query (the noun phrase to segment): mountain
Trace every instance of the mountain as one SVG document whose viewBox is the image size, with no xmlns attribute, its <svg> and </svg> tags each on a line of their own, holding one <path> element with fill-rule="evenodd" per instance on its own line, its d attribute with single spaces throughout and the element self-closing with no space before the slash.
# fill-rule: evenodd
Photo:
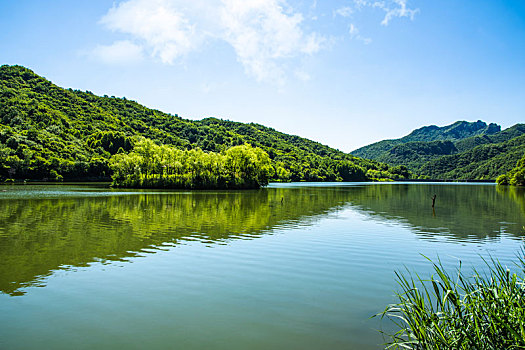
<svg viewBox="0 0 525 350">
<path fill-rule="evenodd" d="M 406 166 L 411 169 L 419 169 L 422 164 L 426 162 L 440 157 L 444 155 L 449 155 L 457 153 L 457 149 L 452 141 L 435 141 L 427 142 L 417 141 L 399 144 L 380 154 L 376 159 L 378 161 L 390 164 L 401 164 Z"/>
<path fill-rule="evenodd" d="M 441 127 L 433 125 L 420 128 L 413 131 L 410 134 L 398 139 L 386 140 L 380 141 L 357 149 L 351 153 L 356 156 L 374 160 L 397 145 L 413 142 L 451 141 L 456 141 L 478 135 L 493 134 L 501 130 L 500 126 L 492 123 L 488 125 L 481 121 L 473 122 L 459 121 L 447 126 Z"/>
<path fill-rule="evenodd" d="M 159 145 L 167 145 L 186 150 L 201 149 L 207 152 L 223 152 L 230 147 L 247 143 L 264 150 L 270 156 L 274 181 L 356 181 L 406 178 L 411 176 L 405 167 L 391 166 L 374 161 L 360 158 L 298 136 L 285 134 L 259 124 L 247 124 L 212 118 L 200 120 L 187 120 L 175 115 L 148 108 L 128 99 L 105 96 L 97 96 L 90 92 L 61 88 L 25 67 L 4 65 L 0 69 L 0 179 L 25 179 L 76 180 L 80 179 L 107 180 L 111 174 L 109 160 L 116 154 L 131 152 L 139 137 L 150 139 Z"/>
<path fill-rule="evenodd" d="M 503 142 L 484 144 L 454 155 L 444 156 L 423 165 L 420 169 L 420 173 L 424 174 L 434 179 L 464 179 L 495 180 L 498 176 L 506 173 L 513 169 L 525 153 L 525 134 Z"/>
<path fill-rule="evenodd" d="M 493 123 L 489 124 L 479 121 L 472 123 L 463 120 L 444 127 L 429 126 L 418 129 L 403 138 L 378 142 L 351 152 L 355 155 L 394 165 L 404 165 L 416 173 L 434 179 L 467 179 L 494 180 L 500 175 L 512 169 L 525 151 L 525 124 L 517 124 L 503 131 L 499 125 Z"/>
<path fill-rule="evenodd" d="M 462 152 L 470 150 L 480 145 L 487 144 L 493 144 L 505 142 L 525 134 L 525 124 L 517 124 L 504 130 L 493 134 L 486 134 L 478 136 L 472 137 L 457 141 L 455 144 L 458 150 L 458 152 Z"/>
</svg>

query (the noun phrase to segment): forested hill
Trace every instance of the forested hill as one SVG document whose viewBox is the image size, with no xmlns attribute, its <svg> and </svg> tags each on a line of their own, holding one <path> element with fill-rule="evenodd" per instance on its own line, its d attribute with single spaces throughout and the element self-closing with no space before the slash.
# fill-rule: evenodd
<svg viewBox="0 0 525 350">
<path fill-rule="evenodd" d="M 479 135 L 490 135 L 498 132 L 502 129 L 499 125 L 492 123 L 488 125 L 484 122 L 480 121 L 475 122 L 459 121 L 447 126 L 441 127 L 434 125 L 422 127 L 413 131 L 409 134 L 399 139 L 384 140 L 360 148 L 352 152 L 353 155 L 369 159 L 376 159 L 395 146 L 412 142 L 454 141 L 456 141 Z"/>
<path fill-rule="evenodd" d="M 405 167 L 393 166 L 359 158 L 307 139 L 282 133 L 262 125 L 241 123 L 211 118 L 196 121 L 184 119 L 178 116 L 148 108 L 128 99 L 94 95 L 93 93 L 59 87 L 25 67 L 4 65 L 0 67 L 0 179 L 104 179 L 111 175 L 109 161 L 116 153 L 129 153 L 141 136 L 150 139 L 159 145 L 167 145 L 182 149 L 201 149 L 208 152 L 222 152 L 231 147 L 247 143 L 262 149 L 270 155 L 273 180 L 288 181 L 347 181 L 397 179 L 410 177 Z"/>
<path fill-rule="evenodd" d="M 434 179 L 457 180 L 462 179 L 469 180 L 493 180 L 512 169 L 525 152 L 525 124 L 517 124 L 502 131 L 500 126 L 492 123 L 488 125 L 480 120 L 474 123 L 461 121 L 445 127 L 430 126 L 421 128 L 400 139 L 382 141 L 356 150 L 353 154 L 394 165 L 404 165 L 417 174 Z"/>
</svg>

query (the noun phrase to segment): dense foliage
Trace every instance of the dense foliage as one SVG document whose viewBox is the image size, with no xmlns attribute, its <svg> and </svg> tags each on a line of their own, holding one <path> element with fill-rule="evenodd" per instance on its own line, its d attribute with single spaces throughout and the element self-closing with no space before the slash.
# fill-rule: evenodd
<svg viewBox="0 0 525 350">
<path fill-rule="evenodd" d="M 470 150 L 453 155 L 444 156 L 424 164 L 421 168 L 420 172 L 433 178 L 442 179 L 477 179 L 494 180 L 500 175 L 510 171 L 525 152 L 525 134 L 505 142 L 485 144 L 476 147 Z"/>
<path fill-rule="evenodd" d="M 517 124 L 513 126 L 501 131 L 494 134 L 485 134 L 477 136 L 471 137 L 454 142 L 458 152 L 462 152 L 470 150 L 478 146 L 488 144 L 496 144 L 508 141 L 525 134 L 525 124 Z"/>
<path fill-rule="evenodd" d="M 159 146 L 149 139 L 142 139 L 137 142 L 133 150 L 129 153 L 118 153 L 110 159 L 110 166 L 113 171 L 113 185 L 120 187 L 168 188 L 189 189 L 234 189 L 257 188 L 267 185 L 272 169 L 269 157 L 263 150 L 246 145 L 234 146 L 222 153 L 206 152 L 199 149 L 181 150 L 172 146 L 164 145 Z"/>
<path fill-rule="evenodd" d="M 489 272 L 485 274 L 475 273 L 473 278 L 468 277 L 459 269 L 456 277 L 449 275 L 440 263 L 433 265 L 437 276 L 431 276 L 430 280 L 424 280 L 418 276 L 414 277 L 396 274 L 402 291 L 398 295 L 399 303 L 388 306 L 381 316 L 391 318 L 400 330 L 396 333 L 390 335 L 391 339 L 388 348 L 423 349 L 525 349 L 525 262 L 522 255 L 519 259 L 519 273 L 512 273 L 495 260 L 487 264 Z"/>
<path fill-rule="evenodd" d="M 501 174 L 509 171 L 525 151 L 525 124 L 518 124 L 502 131 L 498 125 L 478 121 L 474 123 L 458 122 L 446 127 L 429 126 L 419 129 L 400 139 L 383 141 L 364 147 L 353 152 L 353 154 L 394 165 L 405 165 L 410 170 L 420 175 L 434 179 L 455 180 L 494 180 Z"/>
<path fill-rule="evenodd" d="M 497 183 L 502 185 L 525 186 L 525 153 L 522 158 L 517 162 L 516 167 L 511 170 L 507 173 L 499 176 L 497 179 Z"/>
<path fill-rule="evenodd" d="M 46 179 L 50 180 L 95 179 L 109 179 L 113 172 L 108 161 L 113 155 L 130 152 L 138 136 L 148 138 L 158 145 L 168 145 L 181 150 L 201 150 L 207 152 L 223 152 L 232 147 L 247 144 L 260 148 L 270 156 L 272 180 L 281 181 L 355 181 L 401 179 L 411 177 L 406 167 L 388 165 L 355 157 L 316 142 L 292 135 L 288 135 L 258 124 L 247 124 L 212 118 L 195 121 L 183 119 L 178 116 L 147 108 L 125 98 L 101 97 L 88 92 L 61 88 L 24 67 L 4 65 L 0 67 L 0 179 Z"/>
<path fill-rule="evenodd" d="M 390 149 L 379 156 L 377 160 L 384 163 L 405 165 L 409 168 L 414 169 L 418 169 L 421 164 L 428 161 L 436 159 L 444 155 L 454 154 L 457 150 L 453 143 L 450 141 L 437 141 L 427 142 L 415 141 L 394 146 Z"/>
</svg>

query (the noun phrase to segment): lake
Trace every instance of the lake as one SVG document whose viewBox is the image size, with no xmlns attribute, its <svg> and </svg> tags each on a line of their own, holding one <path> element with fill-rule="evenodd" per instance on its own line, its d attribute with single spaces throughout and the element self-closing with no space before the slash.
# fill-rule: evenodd
<svg viewBox="0 0 525 350">
<path fill-rule="evenodd" d="M 390 330 L 390 323 L 371 317 L 395 301 L 395 271 L 410 270 L 428 276 L 432 269 L 425 257 L 440 260 L 452 272 L 462 260 L 464 269 L 483 268 L 482 257 L 493 256 L 512 268 L 515 257 L 524 245 L 525 199 L 524 190 L 485 184 L 402 183 L 277 183 L 259 191 L 200 191 L 118 190 L 99 185 L 0 185 L 0 349 L 7 349 L 305 349 L 381 349 L 384 341 L 377 329 Z M 437 195 L 435 210 L 431 207 L 433 194 Z"/>
</svg>

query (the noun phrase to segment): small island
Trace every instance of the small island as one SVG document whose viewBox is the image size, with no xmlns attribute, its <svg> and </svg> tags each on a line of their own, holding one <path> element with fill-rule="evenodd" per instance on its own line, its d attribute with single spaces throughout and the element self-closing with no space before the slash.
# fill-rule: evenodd
<svg viewBox="0 0 525 350">
<path fill-rule="evenodd" d="M 140 188 L 195 189 L 257 189 L 268 184 L 268 180 L 272 170 L 270 158 L 262 149 L 246 145 L 235 146 L 228 149 L 224 153 L 205 152 L 199 149 L 182 150 L 166 145 L 158 145 L 149 139 L 141 139 L 135 145 L 131 152 L 116 154 L 110 160 L 110 166 L 113 171 L 113 186 L 117 187 Z"/>
</svg>

